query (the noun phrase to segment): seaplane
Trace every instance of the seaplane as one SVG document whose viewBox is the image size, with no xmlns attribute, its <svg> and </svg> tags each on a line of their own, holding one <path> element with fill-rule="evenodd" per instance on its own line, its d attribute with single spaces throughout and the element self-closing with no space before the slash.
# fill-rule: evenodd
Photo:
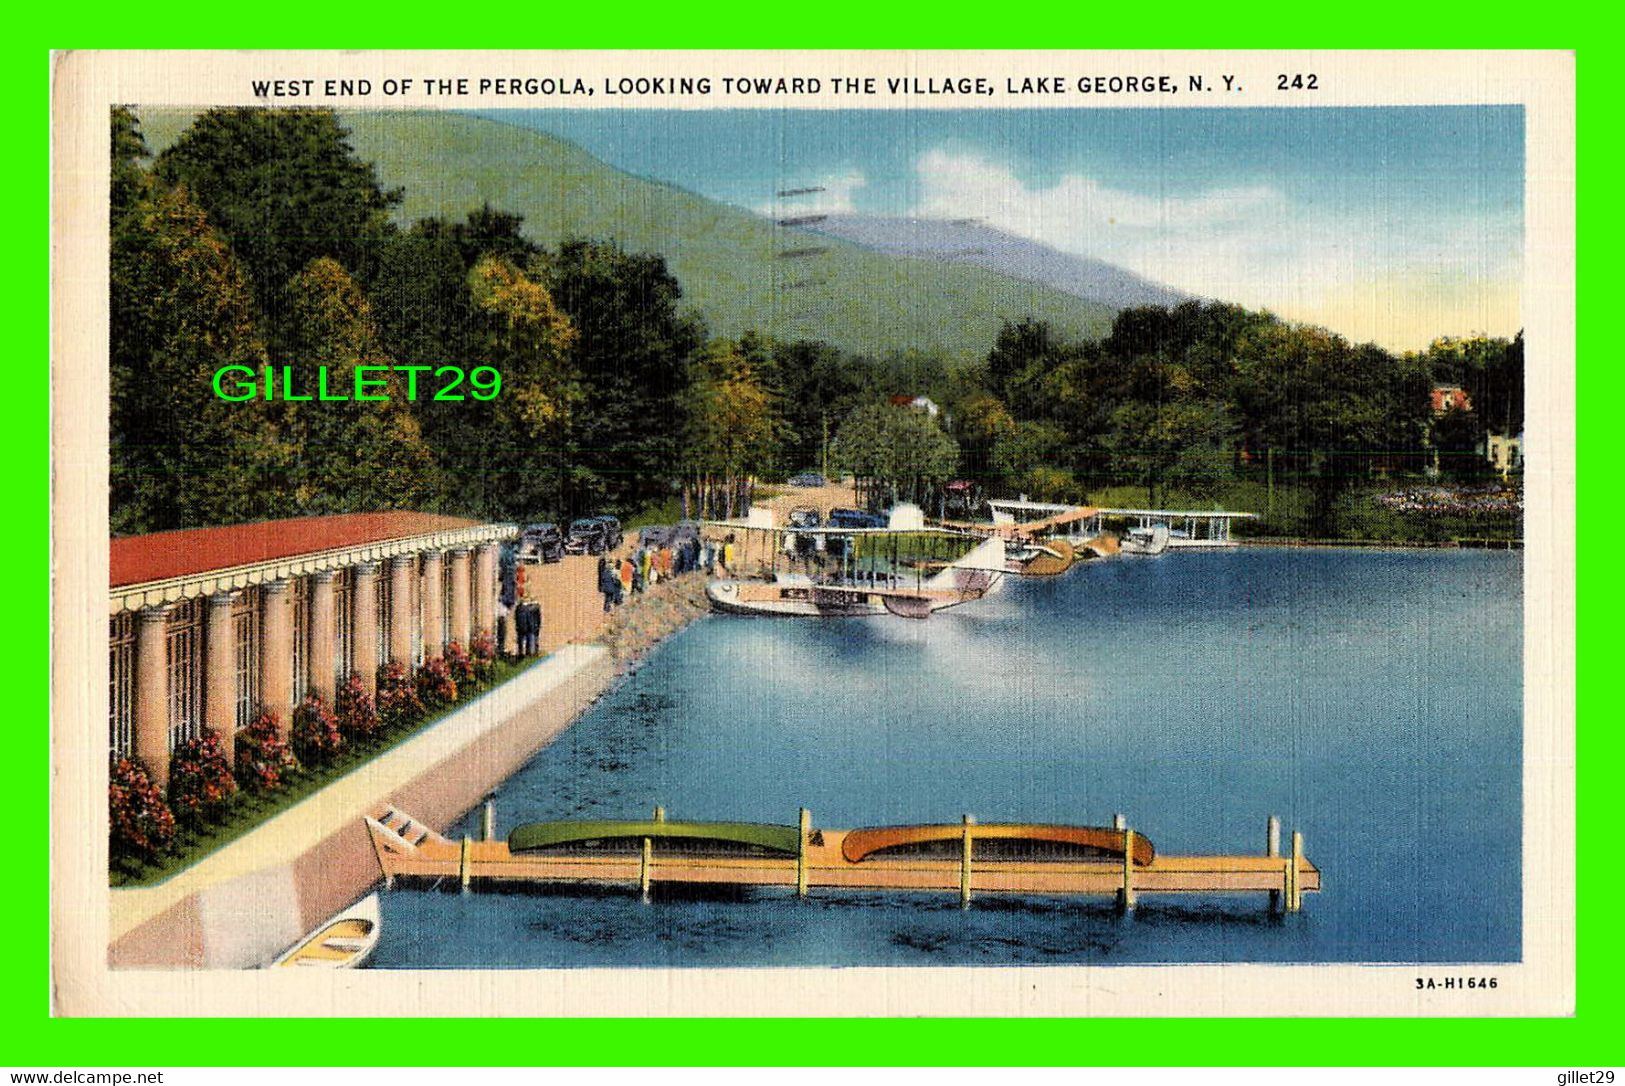
<svg viewBox="0 0 1625 1086">
<path fill-rule="evenodd" d="M 712 581 L 706 591 L 713 610 L 733 614 L 791 617 L 857 617 L 889 615 L 923 620 L 938 611 L 981 599 L 995 590 L 1007 568 L 1004 538 L 996 536 L 980 542 L 964 556 L 927 575 L 923 563 L 910 572 L 895 564 L 888 569 L 853 569 L 840 576 L 816 579 L 804 573 L 774 572 L 768 580 L 725 579 Z M 887 535 L 889 530 L 828 527 L 795 529 L 794 536 L 851 538 L 856 535 Z"/>
<path fill-rule="evenodd" d="M 1097 531 L 1089 535 L 1077 534 L 1096 524 L 1097 511 L 1091 507 L 1078 507 L 1041 503 L 995 500 L 988 503 L 993 514 L 993 523 L 938 521 L 942 528 L 973 535 L 1004 539 L 1007 572 L 1028 576 L 1054 576 L 1065 572 L 1077 561 L 1116 553 L 1116 538 Z M 1039 519 L 1017 520 L 1017 514 L 1043 513 Z M 1061 538 L 1070 532 L 1074 538 Z"/>
</svg>

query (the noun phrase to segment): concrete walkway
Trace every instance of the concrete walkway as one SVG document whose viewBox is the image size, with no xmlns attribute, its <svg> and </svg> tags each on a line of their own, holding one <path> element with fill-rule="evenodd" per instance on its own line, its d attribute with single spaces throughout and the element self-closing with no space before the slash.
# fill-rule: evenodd
<svg viewBox="0 0 1625 1086">
<path fill-rule="evenodd" d="M 363 816 L 438 765 L 451 760 L 551 694 L 565 694 L 563 688 L 582 671 L 607 663 L 607 650 L 597 645 L 560 646 L 548 659 L 454 711 L 430 727 L 337 780 L 157 886 L 111 889 L 110 941 L 114 941 L 213 887 L 285 866 L 320 843 L 359 826 Z"/>
</svg>

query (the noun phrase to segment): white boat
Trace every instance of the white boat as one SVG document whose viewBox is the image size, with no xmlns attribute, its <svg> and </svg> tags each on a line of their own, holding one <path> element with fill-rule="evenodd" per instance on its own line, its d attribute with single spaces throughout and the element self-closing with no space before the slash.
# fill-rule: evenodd
<svg viewBox="0 0 1625 1086">
<path fill-rule="evenodd" d="M 378 894 L 373 893 L 336 914 L 272 962 L 272 968 L 287 966 L 307 968 L 334 969 L 356 968 L 366 961 L 376 947 L 381 933 L 381 918 Z"/>
<path fill-rule="evenodd" d="M 1158 522 L 1147 526 L 1131 528 L 1119 542 L 1120 553 L 1127 555 L 1153 556 L 1162 554 L 1170 546 L 1172 534 L 1167 523 Z"/>
</svg>

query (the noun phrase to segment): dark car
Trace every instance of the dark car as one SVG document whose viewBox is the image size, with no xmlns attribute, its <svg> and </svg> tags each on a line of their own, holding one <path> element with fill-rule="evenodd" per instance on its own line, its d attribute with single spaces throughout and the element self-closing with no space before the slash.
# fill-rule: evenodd
<svg viewBox="0 0 1625 1086">
<path fill-rule="evenodd" d="M 590 519 L 598 521 L 602 526 L 602 531 L 604 542 L 604 551 L 613 550 L 620 547 L 624 538 L 623 530 L 620 522 L 616 517 L 608 515 L 601 515 Z"/>
<path fill-rule="evenodd" d="M 520 537 L 517 553 L 518 561 L 531 563 L 560 561 L 566 552 L 564 535 L 556 524 L 543 523 L 526 526 Z"/>
<path fill-rule="evenodd" d="M 801 506 L 792 509 L 788 516 L 788 522 L 791 527 L 798 528 L 818 528 L 821 523 L 821 518 L 817 509 L 806 506 Z"/>
<path fill-rule="evenodd" d="M 830 527 L 859 529 L 884 528 L 888 526 L 888 521 L 883 515 L 854 509 L 838 508 L 831 510 L 827 523 Z"/>
<path fill-rule="evenodd" d="M 638 538 L 638 544 L 640 548 L 649 549 L 657 549 L 670 543 L 676 530 L 670 526 L 658 525 L 650 525 L 639 529 Z"/>
<path fill-rule="evenodd" d="M 608 548 L 606 544 L 605 527 L 598 518 L 580 518 L 571 523 L 565 542 L 566 553 L 598 555 L 605 553 Z"/>
<path fill-rule="evenodd" d="M 789 485 L 809 488 L 826 486 L 826 480 L 824 476 L 816 472 L 802 472 L 788 479 Z"/>
</svg>

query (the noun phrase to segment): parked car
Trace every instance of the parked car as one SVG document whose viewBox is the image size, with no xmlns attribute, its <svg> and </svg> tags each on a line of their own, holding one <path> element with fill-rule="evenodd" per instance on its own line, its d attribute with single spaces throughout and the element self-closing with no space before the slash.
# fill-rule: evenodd
<svg viewBox="0 0 1625 1086">
<path fill-rule="evenodd" d="M 666 545 L 672 541 L 675 529 L 669 526 L 659 525 L 649 525 L 640 529 L 638 535 L 638 544 L 640 548 L 655 549 Z"/>
<path fill-rule="evenodd" d="M 526 563 L 559 562 L 565 554 L 565 542 L 564 535 L 556 524 L 542 523 L 527 526 L 521 534 L 517 551 L 518 560 Z"/>
<path fill-rule="evenodd" d="M 601 515 L 590 519 L 598 521 L 603 527 L 604 548 L 606 551 L 616 549 L 621 546 L 624 536 L 621 524 L 616 517 L 608 515 Z"/>
<path fill-rule="evenodd" d="M 799 506 L 792 509 L 788 515 L 788 522 L 791 527 L 798 528 L 814 528 L 819 527 L 822 521 L 818 510 L 809 506 Z"/>
<path fill-rule="evenodd" d="M 582 554 L 599 555 L 605 553 L 608 548 L 606 544 L 605 527 L 601 521 L 596 518 L 580 518 L 571 523 L 565 542 L 565 551 L 570 554 Z"/>
<path fill-rule="evenodd" d="M 840 508 L 831 510 L 827 523 L 832 527 L 862 529 L 888 527 L 888 519 L 883 515 L 855 509 Z"/>
<path fill-rule="evenodd" d="M 822 474 L 815 472 L 802 472 L 788 479 L 789 485 L 809 488 L 826 486 L 826 479 Z"/>
</svg>

